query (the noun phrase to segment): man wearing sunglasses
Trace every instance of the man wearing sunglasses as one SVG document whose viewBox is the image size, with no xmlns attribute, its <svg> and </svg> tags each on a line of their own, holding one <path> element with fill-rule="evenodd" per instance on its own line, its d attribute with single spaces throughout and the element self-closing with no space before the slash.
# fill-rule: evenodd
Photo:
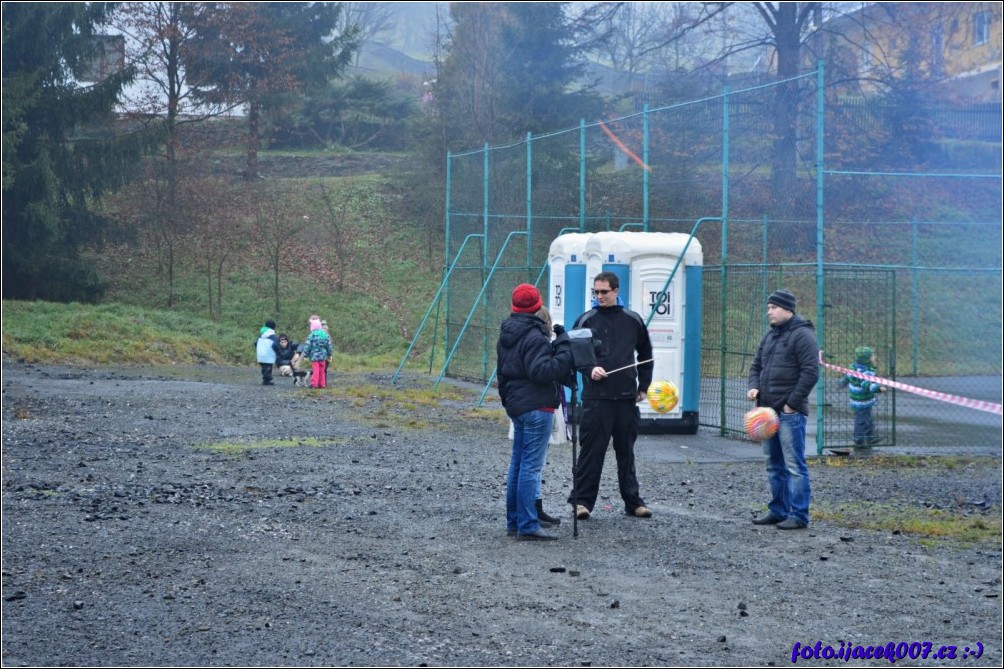
<svg viewBox="0 0 1004 669">
<path fill-rule="evenodd" d="M 612 437 L 617 464 L 619 489 L 628 515 L 647 519 L 653 514 L 640 495 L 635 466 L 634 446 L 640 422 L 639 402 L 643 401 L 652 378 L 652 363 L 633 366 L 638 360 L 652 360 L 652 347 L 648 331 L 641 316 L 618 303 L 619 277 L 611 272 L 602 272 L 594 278 L 593 291 L 596 306 L 578 318 L 573 327 L 590 329 L 600 344 L 596 353 L 598 365 L 583 373 L 585 381 L 582 393 L 581 453 L 576 464 L 573 489 L 568 502 L 573 505 L 577 519 L 589 519 L 596 502 L 607 447 Z M 620 370 L 609 374 L 605 370 Z"/>
</svg>

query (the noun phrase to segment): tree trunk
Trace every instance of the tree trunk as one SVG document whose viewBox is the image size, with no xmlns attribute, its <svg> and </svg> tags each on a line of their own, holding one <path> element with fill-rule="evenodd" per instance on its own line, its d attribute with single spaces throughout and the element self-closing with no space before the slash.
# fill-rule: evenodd
<svg viewBox="0 0 1004 669">
<path fill-rule="evenodd" d="M 797 136 L 796 127 L 799 103 L 797 82 L 789 80 L 797 76 L 800 56 L 800 27 L 798 23 L 799 3 L 778 3 L 777 8 L 774 40 L 777 46 L 778 76 L 784 83 L 778 86 L 775 95 L 773 119 L 774 135 L 771 156 L 772 191 L 775 204 L 775 216 L 785 221 L 797 217 L 796 199 L 798 191 L 796 181 L 797 155 Z M 801 246 L 796 229 L 789 229 L 783 244 L 789 247 Z"/>
<path fill-rule="evenodd" d="M 175 304 L 174 284 L 174 252 L 173 244 L 169 240 L 168 245 L 168 295 L 167 306 L 170 310 Z"/>
<path fill-rule="evenodd" d="M 260 105 L 253 100 L 249 103 L 248 118 L 247 158 L 244 178 L 247 180 L 255 180 L 258 176 L 258 153 L 260 138 Z"/>
<path fill-rule="evenodd" d="M 275 310 L 276 314 L 281 313 L 280 304 L 280 271 L 281 249 L 281 242 L 277 239 L 273 258 L 274 282 Z"/>
<path fill-rule="evenodd" d="M 217 267 L 217 286 L 216 297 L 217 301 L 216 318 L 217 323 L 221 319 L 222 313 L 222 281 L 223 267 L 225 260 L 221 259 Z"/>
<path fill-rule="evenodd" d="M 212 261 L 210 257 L 206 257 L 206 269 L 208 306 L 209 316 L 211 320 L 215 320 L 214 315 L 213 285 L 212 278 Z"/>
</svg>

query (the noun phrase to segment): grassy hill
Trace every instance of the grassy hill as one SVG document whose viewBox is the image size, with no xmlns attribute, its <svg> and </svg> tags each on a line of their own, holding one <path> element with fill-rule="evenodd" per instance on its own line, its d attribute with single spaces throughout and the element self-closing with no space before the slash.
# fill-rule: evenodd
<svg viewBox="0 0 1004 669">
<path fill-rule="evenodd" d="M 416 212 L 388 175 L 401 160 L 400 156 L 360 154 L 301 156 L 263 155 L 261 187 L 283 205 L 270 213 L 283 219 L 278 228 L 283 235 L 278 286 L 264 246 L 260 220 L 237 221 L 240 234 L 225 258 L 213 251 L 213 232 L 194 227 L 174 237 L 174 304 L 168 309 L 168 276 L 170 261 L 164 243 L 142 216 L 130 215 L 129 192 L 109 199 L 105 204 L 131 234 L 87 253 L 110 287 L 99 305 L 3 302 L 3 346 L 5 353 L 30 361 L 155 362 L 206 362 L 236 364 L 254 362 L 253 343 L 263 322 L 270 318 L 296 341 L 306 338 L 308 316 L 315 313 L 328 321 L 337 355 L 345 365 L 385 367 L 398 364 L 438 286 L 442 256 L 442 231 L 421 212 Z M 222 157 L 212 168 L 225 179 L 237 172 L 241 157 Z"/>
</svg>

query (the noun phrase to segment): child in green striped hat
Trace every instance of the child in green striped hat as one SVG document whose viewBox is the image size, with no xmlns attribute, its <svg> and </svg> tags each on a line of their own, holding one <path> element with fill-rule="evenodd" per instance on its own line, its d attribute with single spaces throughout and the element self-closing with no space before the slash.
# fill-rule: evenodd
<svg viewBox="0 0 1004 669">
<path fill-rule="evenodd" d="M 849 406 L 855 413 L 853 438 L 855 446 L 871 446 L 882 440 L 874 434 L 874 426 L 872 410 L 877 401 L 878 393 L 885 392 L 886 388 L 870 379 L 864 379 L 846 373 L 839 384 L 848 386 L 849 392 Z M 877 361 L 873 348 L 866 346 L 861 346 L 855 349 L 855 359 L 850 368 L 856 372 L 868 376 L 875 377 Z"/>
</svg>

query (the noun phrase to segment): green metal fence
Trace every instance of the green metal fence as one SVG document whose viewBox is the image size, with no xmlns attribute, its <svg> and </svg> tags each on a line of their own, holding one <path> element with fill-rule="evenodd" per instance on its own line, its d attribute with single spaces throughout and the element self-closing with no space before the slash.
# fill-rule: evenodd
<svg viewBox="0 0 1004 669">
<path fill-rule="evenodd" d="M 732 435 L 747 401 L 735 389 L 765 328 L 765 296 L 782 285 L 799 295 L 801 313 L 813 320 L 829 362 L 846 363 L 857 340 L 873 340 L 887 372 L 923 387 L 955 388 L 962 395 L 1001 401 L 1001 142 L 987 127 L 999 127 L 1000 106 L 958 108 L 913 101 L 908 105 L 850 103 L 827 84 L 823 65 L 793 79 L 723 89 L 720 95 L 654 108 L 615 119 L 585 119 L 577 126 L 502 146 L 486 146 L 448 156 L 445 199 L 446 251 L 443 285 L 401 366 L 423 359 L 416 353 L 430 349 L 430 368 L 436 373 L 488 382 L 492 375 L 498 324 L 508 315 L 510 288 L 520 282 L 536 283 L 546 296 L 546 267 L 549 244 L 561 233 L 618 230 L 691 233 L 697 221 L 705 261 L 701 422 Z M 875 412 L 888 443 L 950 444 L 1000 439 L 1000 416 L 970 418 L 972 410 L 911 397 L 896 391 Z M 817 391 L 817 447 L 846 444 L 847 414 L 844 398 L 830 391 L 827 372 Z M 977 432 L 914 427 L 905 414 L 947 425 L 980 423 Z"/>
</svg>

